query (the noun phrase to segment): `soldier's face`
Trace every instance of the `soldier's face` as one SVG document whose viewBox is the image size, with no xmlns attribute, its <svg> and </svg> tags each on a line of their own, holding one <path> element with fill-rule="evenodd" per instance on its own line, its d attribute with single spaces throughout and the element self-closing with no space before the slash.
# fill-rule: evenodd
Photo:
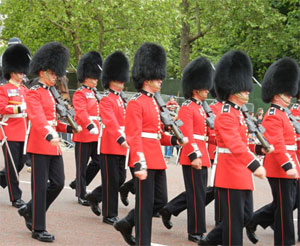
<svg viewBox="0 0 300 246">
<path fill-rule="evenodd" d="M 91 88 L 95 88 L 97 86 L 98 80 L 99 79 L 90 78 L 86 78 L 84 82 L 84 84 L 90 87 Z"/>
<path fill-rule="evenodd" d="M 56 82 L 57 77 L 55 73 L 56 72 L 54 72 L 50 70 L 46 70 L 48 71 L 43 71 L 43 73 L 42 74 L 44 83 L 48 86 L 54 86 Z"/>
<path fill-rule="evenodd" d="M 197 91 L 198 98 L 196 99 L 203 101 L 201 100 L 206 100 L 209 92 L 209 90 L 197 90 Z"/>
<path fill-rule="evenodd" d="M 237 98 L 238 102 L 237 104 L 240 105 L 242 105 L 248 102 L 249 100 L 249 94 L 251 94 L 247 91 L 242 91 L 244 92 L 240 92 L 235 94 Z"/>
<path fill-rule="evenodd" d="M 159 92 L 161 90 L 162 80 L 156 79 L 154 80 L 150 80 L 145 82 L 148 83 L 148 84 L 153 91 L 155 94 L 155 92 Z"/>
<path fill-rule="evenodd" d="M 24 73 L 11 73 L 10 75 L 11 79 L 15 82 L 20 83 L 22 82 L 24 77 Z"/>
</svg>

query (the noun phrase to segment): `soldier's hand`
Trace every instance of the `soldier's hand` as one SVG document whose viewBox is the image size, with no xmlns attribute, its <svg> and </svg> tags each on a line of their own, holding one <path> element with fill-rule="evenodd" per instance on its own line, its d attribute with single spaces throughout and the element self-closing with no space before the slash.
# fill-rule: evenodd
<svg viewBox="0 0 300 246">
<path fill-rule="evenodd" d="M 79 124 L 78 127 L 78 132 L 76 133 L 78 133 L 82 131 L 82 128 Z"/>
<path fill-rule="evenodd" d="M 147 170 L 143 170 L 139 171 L 135 171 L 134 173 L 136 177 L 140 180 L 145 180 L 147 177 Z"/>
<path fill-rule="evenodd" d="M 99 131 L 97 127 L 92 128 L 90 131 L 89 129 L 90 134 L 95 135 L 99 134 Z"/>
<path fill-rule="evenodd" d="M 54 146 L 59 146 L 60 140 L 59 138 L 53 138 L 52 140 L 51 138 L 50 144 Z"/>
<path fill-rule="evenodd" d="M 270 145 L 270 148 L 268 152 L 263 148 L 262 147 L 262 151 L 264 154 L 268 154 L 274 151 L 274 149 L 275 149 L 273 145 Z"/>
<path fill-rule="evenodd" d="M 127 142 L 125 140 L 121 145 L 121 147 L 128 149 L 129 149 L 129 146 Z"/>
<path fill-rule="evenodd" d="M 286 173 L 290 178 L 298 178 L 299 176 L 297 170 L 294 168 L 287 170 Z"/>
<path fill-rule="evenodd" d="M 178 145 L 182 146 L 186 145 L 189 141 L 188 137 L 184 137 L 183 139 L 183 143 L 181 143 L 177 140 Z"/>
<path fill-rule="evenodd" d="M 266 176 L 266 171 L 264 167 L 262 166 L 258 167 L 254 172 L 254 175 L 259 178 L 264 179 Z"/>
<path fill-rule="evenodd" d="M 201 158 L 198 158 L 194 159 L 191 163 L 193 168 L 198 169 L 202 169 L 202 162 Z"/>
</svg>

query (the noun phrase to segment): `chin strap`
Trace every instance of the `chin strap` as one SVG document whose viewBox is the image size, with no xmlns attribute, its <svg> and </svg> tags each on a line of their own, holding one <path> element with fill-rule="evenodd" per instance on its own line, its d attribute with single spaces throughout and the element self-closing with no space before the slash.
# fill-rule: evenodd
<svg viewBox="0 0 300 246">
<path fill-rule="evenodd" d="M 111 85 L 112 84 L 117 87 L 117 88 L 122 90 L 123 88 L 122 84 L 121 86 L 117 81 L 111 81 Z"/>
<path fill-rule="evenodd" d="M 159 89 L 160 91 L 161 87 L 160 86 L 156 86 L 154 82 L 151 80 L 148 81 L 150 87 L 154 88 L 155 89 Z"/>
<path fill-rule="evenodd" d="M 279 96 L 286 104 L 290 104 L 290 100 L 283 94 L 279 94 Z"/>
<path fill-rule="evenodd" d="M 248 98 L 244 96 L 240 93 L 236 93 L 235 95 L 239 98 L 246 103 L 248 102 Z"/>
</svg>

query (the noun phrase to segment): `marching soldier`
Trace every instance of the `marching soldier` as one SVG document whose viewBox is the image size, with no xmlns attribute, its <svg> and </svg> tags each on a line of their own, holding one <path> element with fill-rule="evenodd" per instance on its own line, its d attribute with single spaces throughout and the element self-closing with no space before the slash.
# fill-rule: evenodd
<svg viewBox="0 0 300 246">
<path fill-rule="evenodd" d="M 1 123 L 7 124 L 0 127 L 4 130 L 0 134 L 2 139 L 5 143 L 3 146 L 3 153 L 5 161 L 5 167 L 4 171 L 5 177 L 0 176 L 0 178 L 6 178 L 5 187 L 7 183 L 8 185 L 9 196 L 13 206 L 19 208 L 26 203 L 21 198 L 22 192 L 19 186 L 18 174 L 24 166 L 25 161 L 25 157 L 23 154 L 25 135 L 27 128 L 26 98 L 27 88 L 22 83 L 24 75 L 28 71 L 30 59 L 30 53 L 27 47 L 21 44 L 15 44 L 7 48 L 4 53 L 2 58 L 3 60 L 3 72 L 4 76 L 9 82 L 0 87 L 0 113 L 2 117 Z M 3 132 L 5 136 L 1 136 Z"/>
<path fill-rule="evenodd" d="M 262 87 L 262 98 L 265 103 L 272 103 L 264 118 L 262 124 L 266 130 L 264 134 L 265 138 L 275 147 L 275 151 L 270 154 L 267 154 L 264 160 L 264 167 L 266 168 L 268 180 L 271 187 L 273 198 L 273 202 L 256 211 L 247 228 L 247 234 L 250 240 L 255 244 L 258 240 L 254 232 L 258 224 L 265 228 L 273 223 L 274 231 L 274 245 L 295 245 L 295 240 L 293 218 L 293 210 L 295 203 L 299 173 L 299 163 L 296 155 L 297 147 L 295 130 L 285 110 L 286 107 L 290 104 L 292 96 L 295 96 L 298 91 L 299 68 L 296 62 L 290 58 L 282 58 L 271 65 L 268 69 L 264 77 Z"/>
<path fill-rule="evenodd" d="M 249 94 L 252 89 L 252 65 L 249 57 L 241 51 L 229 51 L 222 57 L 217 66 L 215 77 L 215 87 L 217 95 L 220 100 L 225 101 L 221 112 L 217 116 L 215 120 L 215 128 L 216 140 L 218 148 L 217 153 L 217 166 L 214 184 L 220 191 L 220 198 L 222 214 L 222 221 L 205 237 L 199 240 L 199 245 L 243 245 L 243 227 L 250 219 L 252 215 L 253 205 L 253 196 L 252 198 L 253 182 L 252 173 L 261 178 L 265 178 L 265 169 L 260 165 L 259 161 L 254 154 L 250 152 L 248 145 L 248 131 L 243 114 L 241 110 L 242 105 L 248 102 Z"/>
<path fill-rule="evenodd" d="M 73 135 L 73 142 L 75 142 L 76 175 L 76 195 L 78 198 L 78 203 L 85 206 L 89 206 L 89 202 L 85 199 L 86 191 L 86 169 L 90 156 L 95 164 L 100 165 L 100 153 L 98 153 L 97 148 L 99 139 L 100 127 L 100 98 L 96 89 L 97 84 L 100 79 L 102 66 L 102 58 L 100 54 L 94 50 L 83 55 L 78 64 L 77 75 L 78 81 L 82 83 L 82 86 L 73 94 L 73 105 L 75 112 L 75 119 L 78 125 L 82 127 L 82 132 Z"/>
<path fill-rule="evenodd" d="M 94 199 L 91 199 L 92 196 L 88 196 L 91 206 L 98 205 L 97 196 L 102 202 L 103 222 L 111 225 L 118 220 L 118 194 L 119 188 L 124 182 L 126 178 L 125 161 L 126 153 L 129 146 L 126 141 L 124 132 L 125 128 L 125 103 L 120 95 L 120 94 L 124 87 L 124 83 L 129 81 L 129 64 L 128 60 L 122 52 L 117 51 L 109 55 L 106 59 L 103 65 L 102 80 L 103 87 L 109 91 L 102 98 L 100 104 L 100 113 L 103 125 L 104 125 L 103 134 L 101 140 L 101 174 L 103 187 L 102 194 L 97 194 L 97 187 L 92 193 Z M 93 212 L 96 209 L 92 207 Z M 97 202 L 95 205 L 95 198 Z"/>
<path fill-rule="evenodd" d="M 188 220 L 188 240 L 198 242 L 206 231 L 205 210 L 207 179 L 207 168 L 211 166 L 206 145 L 209 135 L 209 131 L 206 122 L 206 113 L 202 106 L 202 101 L 206 99 L 212 84 L 213 71 L 210 63 L 205 57 L 199 57 L 188 64 L 183 72 L 182 81 L 182 87 L 184 96 L 187 100 L 182 105 L 178 113 L 178 117 L 183 123 L 181 130 L 184 135 L 189 138 L 189 143 L 182 148 L 180 154 L 179 162 L 182 166 L 182 170 L 183 174 L 186 193 L 182 193 L 175 198 L 160 211 L 164 223 L 167 228 L 172 226 L 170 221 L 168 222 L 165 215 L 169 212 L 167 207 L 179 207 L 185 200 L 187 204 Z"/>
<path fill-rule="evenodd" d="M 38 84 L 30 89 L 27 94 L 26 100 L 28 112 L 28 117 L 31 123 L 31 127 L 28 140 L 27 152 L 30 157 L 32 165 L 32 181 L 31 185 L 32 191 L 32 199 L 18 210 L 19 214 L 24 217 L 27 228 L 32 232 L 32 238 L 45 242 L 51 242 L 55 239 L 54 236 L 46 231 L 46 211 L 62 190 L 64 186 L 64 169 L 62 156 L 62 152 L 59 145 L 59 138 L 57 131 L 67 132 L 72 132 L 72 128 L 57 120 L 56 103 L 50 89 L 55 83 L 58 76 L 64 76 L 69 58 L 69 53 L 67 49 L 59 43 L 55 42 L 51 42 L 42 46 L 36 53 L 30 63 L 30 74 L 38 75 L 39 79 Z"/>
</svg>

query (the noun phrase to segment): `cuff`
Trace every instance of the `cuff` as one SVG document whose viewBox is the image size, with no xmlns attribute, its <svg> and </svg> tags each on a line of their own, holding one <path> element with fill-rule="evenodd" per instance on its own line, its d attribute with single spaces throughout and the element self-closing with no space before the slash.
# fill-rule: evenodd
<svg viewBox="0 0 300 246">
<path fill-rule="evenodd" d="M 281 166 L 284 170 L 286 172 L 291 169 L 293 168 L 293 164 L 291 162 L 287 162 L 282 165 Z"/>
<path fill-rule="evenodd" d="M 174 145 L 178 145 L 177 140 L 178 139 L 174 136 L 171 136 L 171 145 L 176 146 Z"/>
<path fill-rule="evenodd" d="M 50 142 L 53 138 L 53 135 L 50 133 L 46 135 L 45 139 Z"/>
<path fill-rule="evenodd" d="M 261 145 L 255 145 L 255 153 L 258 155 L 264 155 L 266 154 L 262 152 L 263 146 Z"/>
<path fill-rule="evenodd" d="M 126 141 L 124 137 L 122 136 L 120 136 L 117 140 L 117 141 L 120 145 Z"/>
<path fill-rule="evenodd" d="M 247 167 L 252 171 L 250 172 L 255 172 L 256 169 L 261 166 L 260 162 L 258 160 L 254 159 Z"/>
<path fill-rule="evenodd" d="M 66 130 L 67 133 L 73 133 L 73 128 L 69 125 L 67 125 Z"/>
<path fill-rule="evenodd" d="M 95 127 L 96 126 L 92 123 L 91 123 L 86 127 L 89 131 Z"/>
<path fill-rule="evenodd" d="M 189 158 L 191 162 L 196 159 L 201 157 L 201 155 L 199 155 L 195 152 L 192 152 L 192 153 L 188 155 L 188 159 Z"/>
</svg>

